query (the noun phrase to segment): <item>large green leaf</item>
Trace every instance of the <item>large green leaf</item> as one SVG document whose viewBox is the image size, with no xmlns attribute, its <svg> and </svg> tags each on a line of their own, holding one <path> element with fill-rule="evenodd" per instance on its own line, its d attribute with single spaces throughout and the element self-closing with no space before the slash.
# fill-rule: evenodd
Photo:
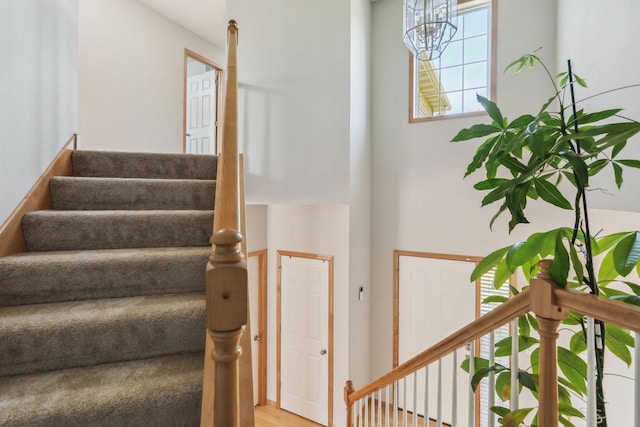
<svg viewBox="0 0 640 427">
<path fill-rule="evenodd" d="M 538 379 L 537 375 L 532 375 L 525 371 L 519 371 L 518 374 L 519 383 L 533 392 L 537 392 L 538 386 Z"/>
<path fill-rule="evenodd" d="M 588 172 L 589 176 L 594 176 L 610 163 L 610 159 L 598 159 L 588 165 Z"/>
<path fill-rule="evenodd" d="M 472 376 L 471 385 L 472 389 L 475 391 L 478 386 L 482 380 L 486 377 L 492 372 L 498 373 L 509 369 L 499 364 L 495 364 L 497 365 L 487 367 L 477 370 L 473 377 Z"/>
<path fill-rule="evenodd" d="M 586 350 L 587 346 L 584 334 L 581 332 L 577 332 L 572 335 L 570 342 L 570 350 L 574 353 L 578 354 Z"/>
<path fill-rule="evenodd" d="M 520 116 L 512 121 L 508 126 L 508 129 L 519 130 L 527 128 L 529 124 L 535 121 L 535 117 L 529 114 L 525 114 L 525 115 Z"/>
<path fill-rule="evenodd" d="M 541 198 L 547 202 L 563 209 L 572 210 L 573 208 L 572 204 L 563 196 L 556 186 L 549 182 L 545 180 L 541 179 L 536 179 L 534 182 L 535 187 L 538 194 Z"/>
<path fill-rule="evenodd" d="M 521 408 L 510 412 L 503 416 L 499 421 L 505 427 L 518 427 L 522 425 L 524 421 L 527 416 L 534 408 Z"/>
<path fill-rule="evenodd" d="M 640 160 L 631 160 L 626 159 L 622 160 L 617 160 L 617 162 L 625 166 L 635 168 L 640 168 Z"/>
<path fill-rule="evenodd" d="M 612 324 L 605 324 L 605 345 L 614 355 L 627 364 L 627 366 L 630 366 L 632 361 L 631 353 L 629 347 L 634 347 L 634 338 L 630 335 L 629 331 Z"/>
<path fill-rule="evenodd" d="M 505 120 L 496 104 L 488 99 L 480 95 L 476 95 L 478 101 L 489 115 L 493 121 L 496 126 L 503 128 Z"/>
<path fill-rule="evenodd" d="M 492 149 L 499 139 L 498 137 L 494 137 L 488 139 L 478 147 L 472 161 L 468 166 L 464 176 L 466 177 L 482 166 L 483 163 L 487 158 Z"/>
<path fill-rule="evenodd" d="M 597 255 L 602 253 L 614 246 L 619 241 L 631 233 L 627 232 L 620 232 L 617 233 L 601 237 L 595 240 L 593 247 L 594 255 Z"/>
<path fill-rule="evenodd" d="M 571 166 L 578 183 L 584 187 L 588 187 L 589 176 L 588 172 L 588 168 L 583 158 L 579 156 L 579 155 L 572 151 L 562 151 L 557 154 L 562 158 L 565 159 Z"/>
<path fill-rule="evenodd" d="M 611 281 L 618 277 L 619 275 L 616 270 L 614 262 L 613 251 L 609 251 L 602 259 L 600 267 L 598 271 L 598 282 L 604 282 Z"/>
<path fill-rule="evenodd" d="M 616 185 L 619 188 L 617 189 L 621 188 L 623 181 L 623 170 L 621 166 L 616 163 L 612 163 L 613 168 L 614 170 L 614 174 Z"/>
<path fill-rule="evenodd" d="M 500 289 L 509 279 L 513 274 L 515 270 L 508 267 L 505 261 L 501 262 L 503 263 L 498 264 L 495 271 L 493 284 L 495 289 Z"/>
<path fill-rule="evenodd" d="M 493 125 L 481 124 L 477 124 L 470 127 L 470 128 L 463 129 L 450 141 L 455 142 L 466 141 L 472 139 L 482 137 L 496 133 L 501 131 L 501 129 Z"/>
<path fill-rule="evenodd" d="M 564 404 L 560 404 L 558 408 L 560 413 L 568 416 L 580 418 L 584 418 L 584 414 L 582 412 L 570 405 Z"/>
<path fill-rule="evenodd" d="M 474 185 L 474 188 L 478 190 L 488 190 L 493 189 L 502 185 L 506 184 L 510 182 L 508 179 L 500 178 L 495 178 L 493 179 L 489 179 L 482 181 L 479 182 Z"/>
<path fill-rule="evenodd" d="M 587 365 L 582 359 L 569 350 L 562 347 L 558 347 L 558 365 L 565 377 L 576 389 L 580 391 L 583 395 L 587 393 L 586 380 L 586 373 Z"/>
<path fill-rule="evenodd" d="M 495 357 L 510 356 L 512 352 L 512 337 L 506 337 L 495 344 L 496 348 L 495 353 Z M 518 336 L 518 351 L 520 352 L 525 350 L 539 343 L 539 341 L 537 338 L 526 336 Z"/>
<path fill-rule="evenodd" d="M 583 115 L 579 115 L 577 120 L 579 125 L 582 125 L 597 122 L 613 116 L 623 110 L 621 109 L 610 109 Z M 567 124 L 572 127 L 574 124 L 572 120 Z"/>
<path fill-rule="evenodd" d="M 496 376 L 495 389 L 496 394 L 499 396 L 502 401 L 506 401 L 510 399 L 511 391 L 511 378 L 510 371 L 503 371 Z"/>
<path fill-rule="evenodd" d="M 473 281 L 477 280 L 479 278 L 495 267 L 504 257 L 510 247 L 509 246 L 497 250 L 493 252 L 485 257 L 480 261 L 472 272 L 470 280 Z"/>
<path fill-rule="evenodd" d="M 640 232 L 636 232 L 630 234 L 618 242 L 614 249 L 612 250 L 615 269 L 621 276 L 626 277 L 634 268 L 640 259 Z"/>
<path fill-rule="evenodd" d="M 568 274 L 570 266 L 569 255 L 563 243 L 563 234 L 558 231 L 556 238 L 554 258 L 551 263 L 549 270 L 549 272 L 554 282 L 559 286 L 564 287 L 567 283 Z"/>
</svg>

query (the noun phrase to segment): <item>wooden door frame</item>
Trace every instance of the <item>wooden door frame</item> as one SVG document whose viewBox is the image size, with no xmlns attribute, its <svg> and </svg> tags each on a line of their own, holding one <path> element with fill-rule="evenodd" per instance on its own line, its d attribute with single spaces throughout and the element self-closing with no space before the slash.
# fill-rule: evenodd
<svg viewBox="0 0 640 427">
<path fill-rule="evenodd" d="M 186 141 L 187 125 L 186 121 L 187 95 L 187 67 L 188 57 L 193 58 L 215 69 L 218 74 L 218 82 L 216 85 L 217 96 L 216 100 L 216 151 L 215 155 L 220 153 L 221 127 L 217 125 L 222 123 L 222 119 L 223 93 L 220 82 L 223 82 L 223 68 L 214 62 L 203 56 L 186 48 L 184 50 L 184 64 L 183 87 L 183 128 L 182 139 L 183 153 L 186 153 Z"/>
<path fill-rule="evenodd" d="M 258 311 L 258 331 L 251 331 L 259 337 L 258 344 L 258 355 L 253 355 L 253 357 L 258 357 L 258 378 L 253 380 L 258 382 L 258 401 L 254 403 L 263 407 L 267 402 L 267 253 L 267 249 L 255 251 L 249 253 L 247 257 L 257 257 L 258 259 Z"/>
<path fill-rule="evenodd" d="M 277 373 L 276 396 L 276 407 L 281 410 L 281 339 L 282 307 L 282 267 L 281 258 L 284 256 L 319 260 L 328 262 L 328 350 L 328 427 L 333 427 L 333 381 L 334 359 L 334 350 L 333 346 L 334 336 L 334 256 L 277 250 L 277 321 Z"/>
</svg>

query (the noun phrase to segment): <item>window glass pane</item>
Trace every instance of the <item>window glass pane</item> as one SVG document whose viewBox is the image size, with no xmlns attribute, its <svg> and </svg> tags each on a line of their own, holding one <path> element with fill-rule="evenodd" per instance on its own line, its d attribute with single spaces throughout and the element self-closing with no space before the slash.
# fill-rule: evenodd
<svg viewBox="0 0 640 427">
<path fill-rule="evenodd" d="M 463 101 L 464 105 L 463 106 L 464 111 L 466 112 L 483 111 L 482 106 L 478 103 L 476 95 L 480 95 L 486 98 L 486 89 L 481 89 L 464 90 Z"/>
<path fill-rule="evenodd" d="M 483 36 L 475 37 L 468 39 L 464 40 L 464 63 L 467 63 L 481 61 L 486 61 L 488 53 L 487 50 L 487 36 L 485 35 Z"/>
<path fill-rule="evenodd" d="M 462 98 L 463 92 L 448 92 L 442 95 L 447 97 L 452 108 L 444 113 L 449 114 L 457 114 L 463 112 L 462 106 L 463 106 Z"/>
<path fill-rule="evenodd" d="M 441 70 L 441 78 L 440 82 L 443 90 L 448 91 L 463 90 L 463 81 L 462 77 L 463 73 L 463 69 L 462 65 L 457 67 L 447 68 Z"/>
<path fill-rule="evenodd" d="M 464 25 L 464 21 L 463 16 L 459 15 L 457 21 L 457 30 L 452 40 L 461 40 L 463 37 L 464 29 L 463 31 Z"/>
<path fill-rule="evenodd" d="M 449 67 L 461 64 L 463 56 L 463 41 L 457 41 L 449 44 L 449 45 L 442 54 L 440 58 L 440 67 Z"/>
<path fill-rule="evenodd" d="M 463 83 L 465 88 L 472 88 L 483 87 L 487 85 L 487 62 L 478 62 L 480 63 L 469 64 L 464 66 L 464 81 Z"/>
<path fill-rule="evenodd" d="M 482 9 L 476 11 L 470 12 L 463 15 L 464 27 L 464 37 L 466 38 L 475 36 L 485 34 L 487 33 L 488 23 L 488 9 Z M 462 21 L 459 16 L 458 20 Z"/>
</svg>

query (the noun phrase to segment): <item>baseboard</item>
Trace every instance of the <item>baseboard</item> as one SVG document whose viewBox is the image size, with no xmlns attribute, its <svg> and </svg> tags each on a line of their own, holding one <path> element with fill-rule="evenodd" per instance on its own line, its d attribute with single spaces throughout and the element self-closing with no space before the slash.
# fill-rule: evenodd
<svg viewBox="0 0 640 427">
<path fill-rule="evenodd" d="M 73 170 L 71 156 L 76 147 L 77 136 L 75 133 L 57 155 L 16 208 L 0 227 L 0 257 L 26 251 L 26 246 L 21 224 L 23 216 L 27 213 L 32 211 L 52 208 L 52 199 L 49 184 L 51 177 L 56 176 L 72 176 Z"/>
</svg>

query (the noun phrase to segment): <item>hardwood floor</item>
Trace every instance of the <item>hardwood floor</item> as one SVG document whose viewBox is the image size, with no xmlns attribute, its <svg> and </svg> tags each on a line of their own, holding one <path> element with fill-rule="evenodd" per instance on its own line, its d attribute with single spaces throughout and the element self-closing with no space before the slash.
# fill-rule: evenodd
<svg viewBox="0 0 640 427">
<path fill-rule="evenodd" d="M 269 405 L 265 406 L 257 406 L 255 410 L 255 415 L 256 427 L 321 427 L 321 425 L 286 411 L 278 409 L 272 406 Z"/>
</svg>

